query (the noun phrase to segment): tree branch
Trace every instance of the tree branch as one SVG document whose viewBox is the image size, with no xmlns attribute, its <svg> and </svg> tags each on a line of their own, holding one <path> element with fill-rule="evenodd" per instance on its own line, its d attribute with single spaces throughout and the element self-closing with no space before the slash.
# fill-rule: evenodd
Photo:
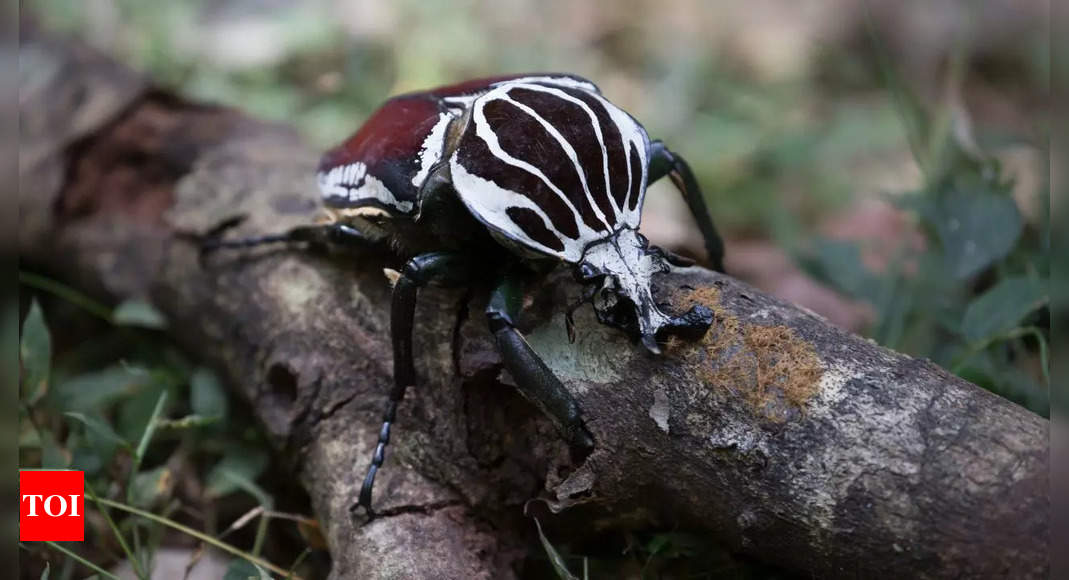
<svg viewBox="0 0 1069 580">
<path fill-rule="evenodd" d="M 23 43 L 35 61 L 23 78 L 20 249 L 21 258 L 105 297 L 146 296 L 168 313 L 177 339 L 193 353 L 215 364 L 251 405 L 307 490 L 327 533 L 338 577 L 512 578 L 533 531 L 520 512 L 525 501 L 540 494 L 557 515 L 542 519 L 551 538 L 576 538 L 610 529 L 679 528 L 713 536 L 735 551 L 818 577 L 1042 577 L 1047 575 L 1048 422 L 927 362 L 894 353 L 727 277 L 693 267 L 666 277 L 660 296 L 679 310 L 697 301 L 713 308 L 718 320 L 703 343 L 674 345 L 656 359 L 580 310 L 577 342 L 567 344 L 561 306 L 577 294 L 568 276 L 553 276 L 533 294 L 524 322 L 531 342 L 579 400 L 598 447 L 584 463 L 573 466 L 551 425 L 509 387 L 481 316 L 462 317 L 456 353 L 451 347 L 464 292 L 429 289 L 421 295 L 416 342 L 419 383 L 402 405 L 391 455 L 377 485 L 376 505 L 391 516 L 357 528 L 349 515 L 370 455 L 392 373 L 388 330 L 388 287 L 378 255 L 336 255 L 280 249 L 237 255 L 225 253 L 199 265 L 196 249 L 180 232 L 206 231 L 229 216 L 249 215 L 235 235 L 275 232 L 313 219 L 318 204 L 313 179 L 316 156 L 286 129 L 147 89 L 135 76 L 99 57 L 39 39 Z M 478 314 L 487 299 L 475 293 L 468 309 Z"/>
</svg>

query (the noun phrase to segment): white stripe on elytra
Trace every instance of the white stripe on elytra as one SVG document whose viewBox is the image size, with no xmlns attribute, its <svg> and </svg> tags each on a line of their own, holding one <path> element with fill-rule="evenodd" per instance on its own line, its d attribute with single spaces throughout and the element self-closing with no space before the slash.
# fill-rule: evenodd
<svg viewBox="0 0 1069 580">
<path fill-rule="evenodd" d="M 569 209 L 573 213 L 580 232 L 580 238 L 595 239 L 600 235 L 586 225 L 577 209 L 563 192 L 540 170 L 529 163 L 511 156 L 503 150 L 496 135 L 486 120 L 483 108 L 489 99 L 479 99 L 476 103 L 472 115 L 476 128 L 476 136 L 482 139 L 486 144 L 492 155 L 509 165 L 526 171 L 542 180 L 560 199 Z M 512 195 L 526 199 L 526 196 L 510 191 Z M 507 91 L 507 87 L 503 89 L 494 89 L 503 93 Z"/>
<path fill-rule="evenodd" d="M 449 123 L 454 117 L 447 113 L 440 113 L 439 119 L 427 136 L 422 144 L 419 155 L 420 169 L 413 177 L 411 181 L 412 185 L 417 188 L 421 187 L 434 164 L 439 161 L 443 152 L 446 129 Z"/>
<path fill-rule="evenodd" d="M 571 161 L 583 188 L 588 201 L 593 203 L 593 196 L 586 178 L 586 174 L 574 148 L 560 132 L 557 128 L 543 118 L 532 108 L 509 97 L 507 93 L 502 97 L 487 99 L 505 101 L 515 106 L 530 116 L 543 126 L 546 131 L 555 138 Z M 596 214 L 605 226 L 607 231 L 612 231 L 613 228 L 598 207 L 594 206 Z M 531 85 L 522 85 L 525 89 Z"/>
<path fill-rule="evenodd" d="M 628 225 L 637 228 L 640 223 L 648 169 L 646 156 L 648 145 L 648 137 L 645 132 L 631 116 L 608 101 L 599 93 L 590 93 L 594 98 L 598 100 L 609 114 L 613 122 L 617 125 L 626 154 L 629 180 L 627 192 L 621 209 L 624 217 L 622 221 Z M 630 143 L 634 143 L 639 157 L 641 172 L 639 176 L 638 198 L 633 211 L 627 209 L 630 199 L 631 183 L 636 176 L 632 176 Z"/>
<path fill-rule="evenodd" d="M 375 200 L 388 207 L 392 207 L 402 212 L 409 213 L 415 205 L 410 201 L 401 201 L 387 188 L 383 182 L 371 175 L 367 175 L 367 166 L 361 162 L 355 162 L 347 165 L 335 167 L 326 172 L 318 173 L 318 183 L 323 199 L 328 202 L 330 198 L 341 198 L 348 203 L 353 204 L 370 199 Z M 355 187 L 362 180 L 362 185 Z"/>
<path fill-rule="evenodd" d="M 616 206 L 612 199 L 608 176 L 608 162 L 606 146 L 600 124 L 594 111 L 583 101 L 565 93 L 559 89 L 537 85 L 522 83 L 517 83 L 515 86 L 552 95 L 580 106 L 588 115 L 602 151 L 603 165 L 603 173 L 605 180 L 605 191 L 609 198 L 610 206 Z M 601 221 L 605 224 L 610 232 L 615 228 L 610 224 L 594 199 L 585 178 L 585 173 L 576 158 L 572 155 L 572 160 L 581 176 L 588 201 Z"/>
<path fill-rule="evenodd" d="M 610 205 L 617 210 L 617 216 L 623 213 L 622 209 L 616 206 L 613 195 L 609 177 L 607 148 L 600 122 L 594 112 L 586 103 L 567 94 L 559 91 L 536 86 L 527 86 L 524 88 L 529 88 L 552 94 L 570 101 L 578 105 L 584 109 L 590 118 L 602 152 L 603 162 L 603 173 L 605 181 L 605 191 L 609 198 Z M 603 104 L 607 102 L 602 98 L 600 98 L 600 94 L 593 85 L 587 84 L 593 88 L 587 89 L 582 86 L 576 85 L 575 87 L 591 94 Z"/>
<path fill-rule="evenodd" d="M 573 240 L 561 234 L 544 210 L 529 198 L 502 187 L 491 181 L 468 172 L 458 160 L 458 152 L 454 152 L 450 160 L 452 179 L 457 190 L 464 192 L 462 199 L 472 210 L 475 215 L 510 238 L 523 243 L 546 254 L 558 257 L 571 262 L 577 262 L 581 257 L 585 240 Z M 547 229 L 563 243 L 564 251 L 554 250 L 531 238 L 506 214 L 507 210 L 512 207 L 528 209 L 538 215 Z"/>
</svg>

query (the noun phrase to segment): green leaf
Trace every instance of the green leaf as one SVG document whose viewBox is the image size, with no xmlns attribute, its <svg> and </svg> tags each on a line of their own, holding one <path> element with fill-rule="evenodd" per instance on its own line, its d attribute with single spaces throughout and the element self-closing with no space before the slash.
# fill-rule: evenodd
<svg viewBox="0 0 1069 580">
<path fill-rule="evenodd" d="M 274 497 L 253 481 L 242 476 L 229 471 L 224 471 L 223 474 L 232 480 L 241 489 L 252 496 L 256 501 L 267 509 L 274 509 Z"/>
<path fill-rule="evenodd" d="M 46 561 L 46 566 L 41 575 L 40 580 L 48 580 L 50 575 L 50 563 Z"/>
<path fill-rule="evenodd" d="M 270 574 L 263 569 L 247 560 L 238 558 L 231 561 L 223 577 L 223 580 L 271 580 Z"/>
<path fill-rule="evenodd" d="M 660 552 L 664 547 L 668 545 L 671 540 L 671 536 L 667 534 L 655 534 L 647 544 L 646 549 L 650 557 L 652 557 Z"/>
<path fill-rule="evenodd" d="M 65 469 L 69 467 L 70 463 L 70 457 L 58 443 L 53 433 L 47 431 L 41 434 L 41 450 L 42 456 L 41 463 L 41 467 L 47 469 Z"/>
<path fill-rule="evenodd" d="M 168 390 L 164 387 L 156 385 L 147 385 L 132 396 L 122 401 L 117 407 L 117 414 L 116 427 L 119 434 L 129 441 L 140 441 L 153 414 L 160 395 Z"/>
<path fill-rule="evenodd" d="M 87 436 L 103 442 L 107 442 L 115 445 L 129 448 L 130 444 L 116 433 L 110 424 L 98 417 L 76 412 L 66 412 L 66 416 L 82 424 L 86 427 Z"/>
<path fill-rule="evenodd" d="M 989 348 L 970 357 L 968 362 L 955 371 L 960 377 L 1017 403 L 1044 417 L 1049 416 L 1050 407 L 1048 389 L 1034 380 L 1028 373 L 1010 364 L 1004 350 Z"/>
<path fill-rule="evenodd" d="M 243 488 L 242 483 L 247 482 L 253 482 L 262 474 L 267 464 L 267 455 L 261 450 L 237 446 L 233 446 L 211 470 L 206 479 L 206 492 L 212 497 L 218 498 Z"/>
<path fill-rule="evenodd" d="M 1049 297 L 1046 286 L 1042 281 L 1023 277 L 1005 278 L 990 289 L 971 301 L 964 315 L 962 323 L 962 332 L 967 339 L 972 342 L 994 338 L 1005 334 L 1013 329 L 1029 314 L 1049 301 Z"/>
<path fill-rule="evenodd" d="M 79 375 L 56 385 L 48 401 L 60 411 L 87 413 L 102 410 L 121 398 L 138 391 L 151 380 L 148 373 L 139 368 L 120 365 L 115 365 L 102 370 Z"/>
<path fill-rule="evenodd" d="M 543 548 L 557 576 L 562 580 L 579 580 L 568 569 L 563 558 L 549 541 L 544 534 L 539 521 L 537 518 L 533 518 L 535 522 L 538 535 Z"/>
<path fill-rule="evenodd" d="M 909 145 L 915 159 L 922 165 L 928 145 L 930 135 L 931 119 L 930 113 L 916 94 L 903 80 L 887 55 L 886 49 L 875 33 L 875 29 L 870 22 L 867 30 L 871 36 L 872 44 L 876 49 L 877 62 L 878 68 L 882 75 L 886 87 L 890 92 L 896 109 L 901 117 Z"/>
<path fill-rule="evenodd" d="M 698 551 L 702 544 L 702 539 L 697 536 L 683 532 L 671 532 L 663 534 L 666 540 L 664 545 L 660 547 L 657 554 L 659 557 L 667 559 L 674 559 L 691 557 Z"/>
<path fill-rule="evenodd" d="M 142 475 L 138 472 L 147 452 L 148 447 L 155 433 L 157 425 L 157 420 L 163 415 L 167 400 L 167 390 L 161 390 L 152 412 L 147 420 L 134 454 L 133 461 L 133 465 L 131 469 L 131 477 L 128 484 L 127 497 L 129 502 L 131 499 L 131 493 L 134 488 L 134 477 Z"/>
<path fill-rule="evenodd" d="M 219 417 L 205 417 L 193 414 L 176 419 L 159 419 L 157 422 L 157 429 L 163 429 L 180 430 L 196 428 L 215 424 L 219 422 Z"/>
<path fill-rule="evenodd" d="M 173 474 L 165 465 L 156 468 L 138 473 L 132 480 L 129 496 L 129 504 L 146 509 L 150 509 L 169 497 L 173 488 Z"/>
<path fill-rule="evenodd" d="M 860 246 L 855 242 L 819 238 L 814 241 L 813 254 L 796 257 L 801 268 L 817 279 L 854 298 L 876 303 L 881 282 L 863 263 Z"/>
<path fill-rule="evenodd" d="M 163 329 L 167 327 L 167 321 L 164 315 L 150 303 L 138 300 L 126 300 L 117 306 L 112 313 L 112 320 L 114 324 L 124 326 L 134 326 L 153 329 Z"/>
<path fill-rule="evenodd" d="M 915 207 L 936 232 L 943 250 L 945 266 L 956 279 L 968 278 L 980 272 L 994 262 L 1006 256 L 1013 249 L 1023 230 L 1023 221 L 1015 202 L 1009 197 L 985 188 L 962 188 L 957 186 L 931 198 L 918 199 Z"/>
<path fill-rule="evenodd" d="M 95 448 L 83 443 L 73 448 L 71 454 L 70 469 L 72 469 L 85 472 L 87 477 L 93 477 L 100 474 L 114 453 Z"/>
<path fill-rule="evenodd" d="M 20 345 L 20 356 L 23 372 L 23 392 L 29 405 L 32 406 L 48 392 L 50 374 L 51 354 L 51 338 L 40 307 L 36 300 L 33 300 L 23 324 Z"/>
<path fill-rule="evenodd" d="M 191 388 L 191 404 L 194 414 L 204 417 L 211 417 L 226 418 L 228 411 L 228 404 L 226 394 L 222 385 L 216 374 L 209 369 L 201 367 L 195 370 L 190 380 Z"/>
<path fill-rule="evenodd" d="M 76 290 L 52 279 L 29 272 L 19 271 L 18 276 L 19 283 L 46 292 L 82 309 L 87 313 L 105 320 L 111 321 L 111 309 Z"/>
</svg>

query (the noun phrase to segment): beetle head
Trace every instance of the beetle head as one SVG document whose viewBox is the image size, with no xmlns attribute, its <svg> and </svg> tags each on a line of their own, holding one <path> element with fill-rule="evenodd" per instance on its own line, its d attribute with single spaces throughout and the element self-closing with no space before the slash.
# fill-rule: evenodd
<svg viewBox="0 0 1069 580">
<path fill-rule="evenodd" d="M 624 330 L 635 340 L 639 340 L 651 353 L 660 354 L 659 341 L 665 341 L 670 335 L 692 341 L 701 338 L 712 324 L 712 313 L 706 306 L 696 305 L 683 315 L 672 316 L 661 311 L 652 297 L 651 284 L 654 275 L 669 271 L 670 265 L 662 251 L 649 245 L 645 237 L 632 229 L 623 229 L 612 237 L 588 247 L 575 269 L 575 276 L 581 283 L 589 285 L 588 295 L 600 322 Z"/>
</svg>

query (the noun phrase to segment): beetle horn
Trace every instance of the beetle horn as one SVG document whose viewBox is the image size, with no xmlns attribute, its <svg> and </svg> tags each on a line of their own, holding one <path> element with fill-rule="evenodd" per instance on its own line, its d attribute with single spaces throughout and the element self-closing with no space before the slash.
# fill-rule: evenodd
<svg viewBox="0 0 1069 580">
<path fill-rule="evenodd" d="M 667 341 L 669 337 L 675 337 L 689 341 L 693 341 L 701 339 L 711 326 L 713 321 L 713 313 L 709 308 L 703 305 L 696 305 L 692 307 L 684 314 L 677 316 L 670 316 L 660 311 L 655 305 L 651 305 L 657 313 L 642 320 L 641 307 L 639 307 L 639 324 L 642 331 L 641 340 L 644 346 L 653 354 L 661 354 L 658 343 Z"/>
<path fill-rule="evenodd" d="M 588 249 L 578 267 L 580 279 L 589 282 L 600 281 L 602 287 L 594 294 L 593 305 L 600 322 L 626 330 L 635 339 L 640 340 L 647 350 L 654 354 L 661 354 L 659 343 L 673 336 L 688 340 L 699 340 L 712 324 L 713 314 L 706 306 L 696 305 L 682 315 L 672 316 L 661 311 L 654 300 L 651 289 L 652 276 L 669 271 L 670 266 L 663 253 L 655 248 L 650 248 L 646 239 L 635 231 L 625 229 L 614 236 Z"/>
<path fill-rule="evenodd" d="M 670 335 L 684 340 L 693 341 L 701 339 L 711 326 L 714 318 L 712 312 L 708 307 L 699 304 L 692 307 L 683 315 L 673 317 L 657 331 L 657 338 L 667 339 Z"/>
</svg>

